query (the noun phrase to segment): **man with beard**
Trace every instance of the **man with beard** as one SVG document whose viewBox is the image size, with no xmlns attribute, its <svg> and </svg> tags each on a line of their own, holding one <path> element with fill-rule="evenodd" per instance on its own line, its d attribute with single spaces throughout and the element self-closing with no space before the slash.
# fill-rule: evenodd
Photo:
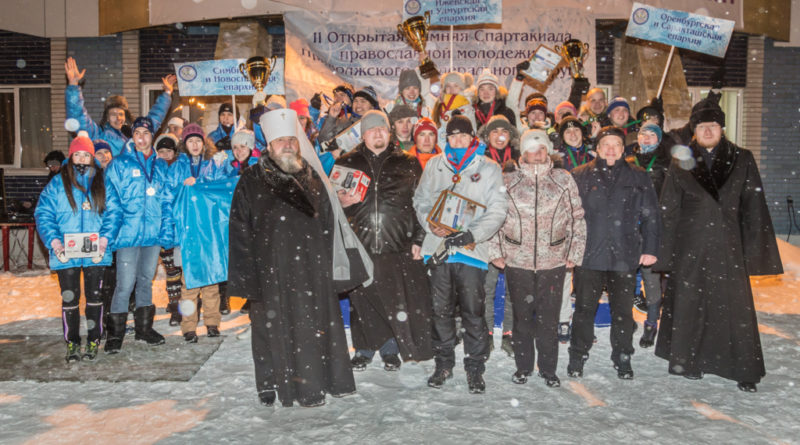
<svg viewBox="0 0 800 445">
<path fill-rule="evenodd" d="M 663 214 L 664 234 L 656 270 L 670 273 L 665 294 L 661 325 L 656 346 L 656 355 L 669 361 L 669 372 L 691 379 L 700 379 L 705 372 L 736 381 L 741 391 L 756 392 L 756 385 L 765 374 L 765 369 L 749 276 L 781 274 L 783 270 L 756 163 L 750 151 L 736 146 L 724 136 L 725 115 L 715 103 L 707 102 L 693 111 L 689 122 L 695 133 L 688 152 L 680 155 L 667 172 L 661 195 Z"/>
<path fill-rule="evenodd" d="M 232 202 L 229 229 L 230 238 L 228 288 L 229 295 L 245 297 L 250 301 L 251 336 L 257 388 L 261 403 L 270 407 L 279 395 L 283 406 L 291 406 L 296 399 L 303 406 L 318 406 L 325 403 L 325 393 L 340 397 L 356 391 L 350 363 L 345 333 L 336 291 L 349 290 L 343 285 L 370 284 L 372 265 L 366 253 L 350 229 L 313 148 L 300 127 L 295 110 L 279 109 L 262 115 L 259 122 L 267 141 L 267 151 L 257 164 L 244 170 L 237 185 Z"/>
<path fill-rule="evenodd" d="M 412 199 L 423 170 L 414 157 L 406 153 L 391 139 L 388 119 L 383 112 L 375 110 L 365 113 L 360 123 L 363 142 L 337 160 L 335 164 L 365 172 L 371 180 L 363 202 L 358 195 L 351 195 L 348 190 L 340 190 L 338 196 L 353 229 L 369 253 L 374 265 L 374 282 L 370 286 L 357 288 L 350 293 L 351 311 L 351 334 L 356 353 L 351 362 L 354 370 L 362 372 L 371 361 L 376 350 L 380 350 L 386 371 L 397 371 L 401 364 L 399 354 L 406 360 L 422 361 L 432 358 L 430 342 L 430 317 L 431 307 L 427 278 L 420 251 L 425 234 L 415 216 Z"/>
</svg>

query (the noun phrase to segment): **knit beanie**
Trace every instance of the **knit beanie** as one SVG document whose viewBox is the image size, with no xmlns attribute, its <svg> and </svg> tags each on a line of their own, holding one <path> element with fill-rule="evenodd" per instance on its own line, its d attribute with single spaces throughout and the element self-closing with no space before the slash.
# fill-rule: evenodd
<svg viewBox="0 0 800 445">
<path fill-rule="evenodd" d="M 524 117 L 525 116 L 529 115 L 532 111 L 537 110 L 547 113 L 547 103 L 539 98 L 533 98 L 526 104 L 526 108 L 524 113 Z"/>
<path fill-rule="evenodd" d="M 456 115 L 451 118 L 448 122 L 446 128 L 446 134 L 448 137 L 452 135 L 461 134 L 469 134 L 470 136 L 474 136 L 474 130 L 471 122 L 466 116 L 460 115 Z"/>
<path fill-rule="evenodd" d="M 650 123 L 648 123 L 641 127 L 639 131 L 640 133 L 644 131 L 649 131 L 655 133 L 658 139 L 658 143 L 661 143 L 663 135 L 663 130 L 657 125 Z"/>
<path fill-rule="evenodd" d="M 494 130 L 499 128 L 506 129 L 509 133 L 510 143 L 518 137 L 518 132 L 514 125 L 512 125 L 504 115 L 495 115 L 490 118 L 488 122 L 479 129 L 478 134 L 481 139 L 488 144 L 488 138 L 490 133 Z"/>
<path fill-rule="evenodd" d="M 95 151 L 94 144 L 88 136 L 88 133 L 85 131 L 80 131 L 77 136 L 77 137 L 72 140 L 69 147 L 69 156 L 72 156 L 74 153 L 83 151 L 88 153 L 94 157 Z"/>
<path fill-rule="evenodd" d="M 383 126 L 390 130 L 390 126 L 388 118 L 384 112 L 377 110 L 371 110 L 364 114 L 360 121 L 361 131 L 362 136 L 368 130 L 374 128 Z"/>
<path fill-rule="evenodd" d="M 155 147 L 156 151 L 163 149 L 167 149 L 171 150 L 176 151 L 179 143 L 178 139 L 173 135 L 169 133 L 164 133 L 157 138 L 155 142 Z"/>
<path fill-rule="evenodd" d="M 410 107 L 405 105 L 396 105 L 388 115 L 390 122 L 393 124 L 398 120 L 409 117 L 414 118 L 418 118 L 416 111 Z"/>
<path fill-rule="evenodd" d="M 500 87 L 498 78 L 492 73 L 490 69 L 484 68 L 478 77 L 476 84 L 478 88 L 484 84 L 490 84 L 494 86 L 496 91 L 499 91 Z"/>
<path fill-rule="evenodd" d="M 618 137 L 624 144 L 625 138 L 625 133 L 619 128 L 612 126 L 608 126 L 601 128 L 596 137 L 596 142 L 595 146 L 599 146 L 601 141 L 604 137 L 613 136 Z"/>
<path fill-rule="evenodd" d="M 132 127 L 132 133 L 138 128 L 144 128 L 148 130 L 151 134 L 155 133 L 154 125 L 152 121 L 149 117 L 137 117 L 134 121 Z"/>
<path fill-rule="evenodd" d="M 466 89 L 467 85 L 466 84 L 465 76 L 461 73 L 453 71 L 445 74 L 441 81 L 442 86 L 443 86 L 449 83 L 453 83 L 457 84 L 460 88 L 462 90 Z"/>
<path fill-rule="evenodd" d="M 311 118 L 309 110 L 309 104 L 307 100 L 303 98 L 301 98 L 289 104 L 289 108 L 294 110 L 298 116 L 304 116 L 310 119 Z"/>
<path fill-rule="evenodd" d="M 221 104 L 218 110 L 218 116 L 219 116 L 224 112 L 228 112 L 233 113 L 233 108 L 231 103 L 225 103 Z"/>
<path fill-rule="evenodd" d="M 364 98 L 372 105 L 373 109 L 378 110 L 379 106 L 377 94 L 374 88 L 369 86 L 363 88 L 354 94 L 352 98 L 360 97 Z"/>
<path fill-rule="evenodd" d="M 102 150 L 106 150 L 112 153 L 112 149 L 109 143 L 104 140 L 100 139 L 97 139 L 93 141 L 95 154 L 96 153 Z"/>
<path fill-rule="evenodd" d="M 438 130 L 433 120 L 429 118 L 425 117 L 420 119 L 415 125 L 413 131 L 413 138 L 415 142 L 417 137 L 420 132 L 427 130 L 432 131 L 436 136 Z"/>
<path fill-rule="evenodd" d="M 609 116 L 613 109 L 620 107 L 624 107 L 630 114 L 630 107 L 626 99 L 619 96 L 615 96 L 609 103 L 606 112 Z"/>
<path fill-rule="evenodd" d="M 337 92 L 342 92 L 346 94 L 349 98 L 351 102 L 354 97 L 355 90 L 353 86 L 352 85 L 348 83 L 344 83 L 344 84 L 339 85 L 334 88 L 333 91 L 334 95 Z"/>
<path fill-rule="evenodd" d="M 581 131 L 584 138 L 587 136 L 587 127 L 583 125 L 579 119 L 573 116 L 568 116 L 562 119 L 558 127 L 559 138 L 563 141 L 564 139 L 564 134 L 567 129 L 572 128 L 579 128 Z"/>
<path fill-rule="evenodd" d="M 233 136 L 231 142 L 231 146 L 239 145 L 243 145 L 248 147 L 251 149 L 255 148 L 255 136 L 254 132 L 246 129 L 243 129 L 236 132 Z"/>
<path fill-rule="evenodd" d="M 196 136 L 204 140 L 205 138 L 205 134 L 203 130 L 199 125 L 194 123 L 189 123 L 184 129 L 182 133 L 182 140 L 184 145 L 188 139 L 193 136 Z"/>
<path fill-rule="evenodd" d="M 414 86 L 421 90 L 421 81 L 417 75 L 415 70 L 405 70 L 400 73 L 399 82 L 398 88 L 400 93 L 407 87 Z"/>
<path fill-rule="evenodd" d="M 555 115 L 558 116 L 560 111 L 566 109 L 570 111 L 573 116 L 577 116 L 577 110 L 574 105 L 570 102 L 568 101 L 563 101 L 565 102 L 561 102 L 556 108 L 555 111 Z"/>
</svg>

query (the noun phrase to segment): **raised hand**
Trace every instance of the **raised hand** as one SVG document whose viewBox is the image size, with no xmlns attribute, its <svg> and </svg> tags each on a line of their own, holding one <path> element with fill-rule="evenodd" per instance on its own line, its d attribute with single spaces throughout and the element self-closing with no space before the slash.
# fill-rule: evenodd
<svg viewBox="0 0 800 445">
<path fill-rule="evenodd" d="M 65 71 L 68 81 L 69 85 L 73 85 L 77 86 L 83 78 L 85 74 L 86 70 L 79 70 L 74 58 L 70 57 L 65 61 Z"/>
<path fill-rule="evenodd" d="M 170 74 L 162 78 L 162 87 L 163 91 L 169 93 L 167 94 L 171 94 L 177 81 L 177 78 L 175 74 Z"/>
</svg>

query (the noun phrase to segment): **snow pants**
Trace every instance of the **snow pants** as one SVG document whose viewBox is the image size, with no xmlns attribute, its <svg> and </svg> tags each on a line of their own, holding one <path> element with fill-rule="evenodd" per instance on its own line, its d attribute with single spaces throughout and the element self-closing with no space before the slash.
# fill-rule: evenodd
<svg viewBox="0 0 800 445">
<path fill-rule="evenodd" d="M 80 268 L 80 267 L 56 270 L 61 290 L 62 304 L 62 322 L 65 341 L 80 344 L 80 316 L 79 307 L 81 291 L 80 280 L 83 269 L 83 285 L 85 297 L 85 311 L 88 335 L 87 342 L 98 341 L 102 334 L 103 303 L 102 296 L 102 282 L 105 270 L 104 266 Z"/>
<path fill-rule="evenodd" d="M 535 352 L 538 348 L 538 368 L 543 375 L 554 376 L 556 372 L 558 353 L 557 328 L 561 306 L 565 267 L 536 271 L 506 267 L 505 272 L 512 304 L 514 308 L 514 329 L 512 337 L 512 343 L 517 370 L 529 375 L 533 372 Z"/>
<path fill-rule="evenodd" d="M 484 318 L 485 304 L 485 296 L 484 285 L 487 271 L 475 267 L 457 263 L 448 263 L 430 267 L 431 275 L 430 279 L 433 308 L 433 321 L 432 344 L 436 366 L 451 370 L 455 364 L 455 345 L 456 339 L 455 306 L 459 304 L 462 321 L 464 349 L 465 354 L 464 365 L 466 370 L 484 373 L 485 363 L 489 356 L 490 346 L 487 326 Z"/>
</svg>

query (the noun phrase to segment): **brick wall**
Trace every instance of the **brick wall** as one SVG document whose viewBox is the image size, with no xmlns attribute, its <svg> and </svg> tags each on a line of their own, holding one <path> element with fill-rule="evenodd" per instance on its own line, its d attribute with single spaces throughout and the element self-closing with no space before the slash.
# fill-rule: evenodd
<svg viewBox="0 0 800 445">
<path fill-rule="evenodd" d="M 13 176 L 13 171 L 7 170 L 5 178 L 6 196 L 7 200 L 20 199 L 32 199 L 37 198 L 47 183 L 47 175 L 41 176 Z"/>
<path fill-rule="evenodd" d="M 90 38 L 67 38 L 67 57 L 74 57 L 80 69 L 86 69 L 85 80 L 83 91 L 85 105 L 91 117 L 98 123 L 102 117 L 105 100 L 109 95 L 118 95 L 122 93 L 122 37 L 120 33 L 110 37 Z M 63 77 L 63 66 L 53 66 L 54 73 Z"/>
<path fill-rule="evenodd" d="M 762 127 L 762 143 L 760 165 L 760 170 L 768 203 L 776 232 L 787 233 L 789 222 L 786 197 L 792 195 L 796 206 L 800 209 L 800 151 L 798 143 L 800 139 L 800 75 L 800 47 L 775 47 L 772 39 L 766 39 L 764 43 L 764 65 L 767 69 L 763 81 L 763 105 L 761 117 Z M 795 214 L 795 218 L 800 222 L 800 214 Z M 797 228 L 792 230 L 797 234 Z"/>
<path fill-rule="evenodd" d="M 51 76 L 50 63 L 50 39 L 6 31 L 0 31 L 0 80 L 0 84 L 10 85 L 15 84 L 49 84 Z"/>
</svg>

